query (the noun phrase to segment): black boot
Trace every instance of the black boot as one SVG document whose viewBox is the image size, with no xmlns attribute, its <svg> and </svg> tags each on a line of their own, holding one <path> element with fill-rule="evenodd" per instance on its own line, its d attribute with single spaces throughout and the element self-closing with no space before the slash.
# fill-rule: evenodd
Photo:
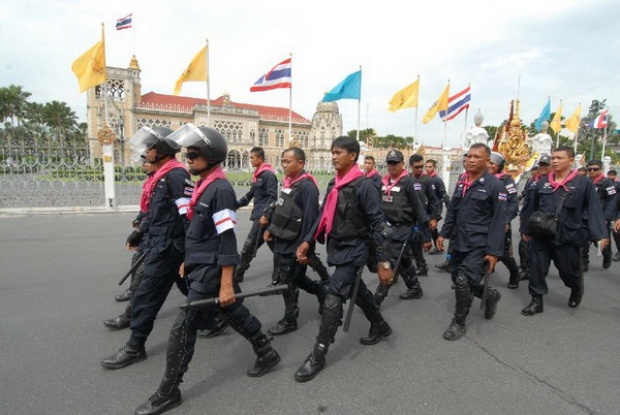
<svg viewBox="0 0 620 415">
<path fill-rule="evenodd" d="M 249 264 L 244 262 L 245 261 L 241 261 L 241 262 L 237 267 L 235 270 L 234 277 L 233 277 L 235 282 L 240 283 L 244 281 L 244 276 L 246 271 L 249 267 Z"/>
<path fill-rule="evenodd" d="M 317 337 L 312 351 L 302 365 L 300 366 L 295 374 L 295 380 L 299 382 L 305 382 L 314 379 L 325 366 L 325 355 L 327 354 L 330 344 L 334 342 L 335 337 L 338 327 L 341 323 L 342 307 L 342 299 L 334 295 L 327 293 L 325 300 L 325 305 L 320 324 L 319 333 Z"/>
<path fill-rule="evenodd" d="M 134 412 L 134 415 L 159 415 L 180 405 L 182 401 L 180 390 L 176 387 L 170 395 L 163 395 L 158 391 L 153 395 Z"/>
<path fill-rule="evenodd" d="M 216 316 L 215 324 L 213 328 L 208 330 L 198 330 L 197 336 L 201 338 L 213 338 L 223 334 L 228 326 L 229 328 L 229 323 L 219 314 L 217 318 Z"/>
<path fill-rule="evenodd" d="M 458 340 L 461 337 L 466 333 L 466 319 L 473 299 L 468 279 L 462 275 L 458 275 L 455 281 L 455 293 L 456 303 L 454 316 L 450 326 L 443 334 L 443 338 L 450 341 Z"/>
<path fill-rule="evenodd" d="M 444 263 L 434 265 L 435 269 L 436 269 L 443 272 L 452 272 L 450 265 L 450 261 L 448 260 L 447 260 L 443 262 Z"/>
<path fill-rule="evenodd" d="M 284 301 L 285 309 L 284 317 L 274 326 L 269 329 L 268 333 L 272 335 L 281 335 L 297 330 L 297 319 L 299 315 L 299 309 L 298 305 L 299 291 L 296 286 L 289 285 L 289 289 L 281 293 Z"/>
<path fill-rule="evenodd" d="M 417 270 L 415 274 L 418 277 L 424 276 L 428 276 L 428 266 L 425 264 L 424 263 L 421 267 L 417 267 Z"/>
<path fill-rule="evenodd" d="M 281 359 L 279 355 L 271 346 L 270 339 L 262 333 L 259 332 L 259 334 L 250 340 L 253 348 L 257 356 L 253 368 L 247 371 L 247 375 L 251 377 L 260 377 L 276 366 L 280 361 Z"/>
<path fill-rule="evenodd" d="M 523 309 L 522 309 L 521 313 L 525 316 L 533 316 L 536 314 L 544 312 L 544 308 L 542 296 L 532 296 L 532 298 L 530 304 Z"/>
<path fill-rule="evenodd" d="M 366 288 L 365 292 L 359 292 L 355 303 L 362 311 L 371 324 L 368 336 L 360 337 L 360 343 L 364 345 L 373 345 L 392 334 L 392 329 L 383 318 L 379 310 L 379 308 L 374 301 L 374 298 L 370 292 Z"/>
<path fill-rule="evenodd" d="M 100 362 L 102 366 L 108 369 L 119 369 L 138 362 L 145 360 L 147 356 L 143 346 L 142 348 L 137 347 L 133 347 L 126 343 L 117 353 L 105 359 Z"/>
<path fill-rule="evenodd" d="M 417 299 L 423 297 L 423 292 L 420 284 L 418 280 L 418 273 L 413 266 L 412 266 L 404 271 L 403 277 L 408 290 L 404 293 L 398 297 L 405 300 L 410 299 Z"/>
<path fill-rule="evenodd" d="M 569 307 L 574 308 L 578 307 L 580 304 L 582 300 L 583 294 L 583 290 L 580 288 L 572 288 L 568 303 Z"/>
<path fill-rule="evenodd" d="M 233 329 L 243 336 L 250 342 L 257 357 L 253 368 L 247 371 L 247 375 L 251 377 L 259 377 L 263 375 L 278 364 L 280 360 L 280 356 L 271 346 L 270 339 L 262 333 L 260 321 L 253 315 L 249 311 L 245 306 L 241 305 L 231 313 L 223 315 Z"/>
<path fill-rule="evenodd" d="M 520 279 L 519 269 L 514 258 L 510 253 L 510 256 L 505 256 L 507 257 L 502 258 L 502 262 L 505 264 L 509 271 L 509 281 L 506 288 L 513 289 L 518 288 Z"/>
<path fill-rule="evenodd" d="M 377 306 L 380 306 L 387 296 L 390 288 L 390 286 L 380 283 L 377 287 L 374 294 L 374 299 Z"/>
<path fill-rule="evenodd" d="M 130 313 L 129 309 L 125 309 L 127 310 L 116 318 L 106 320 L 103 322 L 104 326 L 114 330 L 119 330 L 127 328 L 130 326 Z"/>
<path fill-rule="evenodd" d="M 607 269 L 611 266 L 612 262 L 612 253 L 611 246 L 607 245 L 603 251 L 602 250 L 603 261 L 602 265 L 604 269 Z"/>
<path fill-rule="evenodd" d="M 127 301 L 131 298 L 132 292 L 129 288 L 122 293 L 115 296 L 115 300 L 118 302 L 122 302 Z"/>
<path fill-rule="evenodd" d="M 492 288 L 488 288 L 488 295 L 486 301 L 484 313 L 484 317 L 489 320 L 493 318 L 496 313 L 497 309 L 497 305 L 501 298 L 501 294 L 496 290 Z"/>
</svg>

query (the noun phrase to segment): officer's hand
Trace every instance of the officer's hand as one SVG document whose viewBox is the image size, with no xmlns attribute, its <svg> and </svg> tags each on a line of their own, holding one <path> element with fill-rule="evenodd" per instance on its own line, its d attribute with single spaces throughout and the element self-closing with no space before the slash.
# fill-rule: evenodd
<svg viewBox="0 0 620 415">
<path fill-rule="evenodd" d="M 232 286 L 228 286 L 222 285 L 219 292 L 219 301 L 220 307 L 226 307 L 231 305 L 235 303 L 236 299 L 234 290 Z"/>
<path fill-rule="evenodd" d="M 264 240 L 269 242 L 273 240 L 273 238 L 270 232 L 269 231 L 265 231 L 263 235 L 263 238 Z"/>
<path fill-rule="evenodd" d="M 527 234 L 523 233 L 521 235 L 522 239 L 526 242 L 530 242 L 531 238 L 531 236 Z"/>
<path fill-rule="evenodd" d="M 387 269 L 382 267 L 383 266 L 379 266 L 378 271 L 378 276 L 381 284 L 388 286 L 390 286 L 393 282 L 393 272 L 391 268 Z"/>
<path fill-rule="evenodd" d="M 613 227 L 613 231 L 617 233 L 620 232 L 620 219 L 618 219 L 614 222 Z"/>
<path fill-rule="evenodd" d="M 126 241 L 126 245 L 129 247 L 137 247 L 140 243 L 143 237 L 143 232 L 138 229 L 136 229 L 129 235 Z"/>
<path fill-rule="evenodd" d="M 506 224 L 505 228 L 505 232 L 508 232 L 509 231 L 511 226 L 509 225 L 511 224 Z"/>
<path fill-rule="evenodd" d="M 182 263 L 181 264 L 179 270 L 179 274 L 180 278 L 184 278 L 185 276 L 184 266 L 184 262 Z"/>
<path fill-rule="evenodd" d="M 488 262 L 489 266 L 489 273 L 493 273 L 495 268 L 496 263 L 497 263 L 499 258 L 497 256 L 491 255 L 486 255 L 484 258 L 485 261 Z"/>
<path fill-rule="evenodd" d="M 261 216 L 259 220 L 259 224 L 262 226 L 269 224 L 269 220 L 265 215 Z"/>
<path fill-rule="evenodd" d="M 310 244 L 308 242 L 304 242 L 297 248 L 296 253 L 297 260 L 300 264 L 304 265 L 308 265 L 308 258 L 306 254 L 310 248 Z"/>
<path fill-rule="evenodd" d="M 436 240 L 437 249 L 441 251 L 442 250 L 444 249 L 443 243 L 444 241 L 444 237 L 440 237 L 442 236 L 438 237 L 437 242 Z"/>
<path fill-rule="evenodd" d="M 242 207 L 248 205 L 249 202 L 245 196 L 241 198 L 237 201 L 237 207 Z"/>
<path fill-rule="evenodd" d="M 132 227 L 134 228 L 138 228 L 140 226 L 141 222 L 141 220 L 139 219 L 134 219 L 132 222 Z"/>
<path fill-rule="evenodd" d="M 432 231 L 434 231 L 437 227 L 437 219 L 431 219 L 429 223 L 429 226 Z"/>
<path fill-rule="evenodd" d="M 605 238 L 603 239 L 601 239 L 598 243 L 599 248 L 601 252 L 607 247 L 609 243 L 609 239 Z"/>
<path fill-rule="evenodd" d="M 424 252 L 428 252 L 431 248 L 432 246 L 432 242 L 428 241 L 429 242 L 423 242 L 421 245 L 422 248 Z"/>
</svg>

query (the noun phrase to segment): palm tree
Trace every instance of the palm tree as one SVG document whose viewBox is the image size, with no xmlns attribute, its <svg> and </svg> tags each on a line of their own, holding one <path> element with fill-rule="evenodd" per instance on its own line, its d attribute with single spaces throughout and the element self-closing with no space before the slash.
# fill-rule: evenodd
<svg viewBox="0 0 620 415">
<path fill-rule="evenodd" d="M 66 136 L 67 132 L 76 125 L 78 117 L 65 102 L 54 101 L 45 104 L 43 113 L 45 122 L 50 128 L 54 129 L 56 136 L 55 138 L 62 144 L 62 139 Z"/>
<path fill-rule="evenodd" d="M 11 84 L 9 87 L 4 87 L 0 88 L 0 116 L 2 120 L 9 118 L 12 126 L 14 126 L 16 121 L 19 126 L 20 119 L 23 115 L 25 111 L 27 103 L 27 99 L 31 96 L 31 93 L 23 91 L 22 87 Z"/>
</svg>

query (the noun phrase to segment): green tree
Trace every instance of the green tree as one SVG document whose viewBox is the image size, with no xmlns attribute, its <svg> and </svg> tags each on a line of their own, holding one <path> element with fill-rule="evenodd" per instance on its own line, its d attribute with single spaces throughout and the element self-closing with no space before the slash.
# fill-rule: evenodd
<svg viewBox="0 0 620 415">
<path fill-rule="evenodd" d="M 43 112 L 43 117 L 47 125 L 54 130 L 56 140 L 61 143 L 66 136 L 68 131 L 76 126 L 78 117 L 76 115 L 66 103 L 57 101 L 53 101 L 45 104 Z"/>
<path fill-rule="evenodd" d="M 11 127 L 19 124 L 21 118 L 24 114 L 26 109 L 28 99 L 31 95 L 31 93 L 24 91 L 22 87 L 11 84 L 9 87 L 4 87 L 0 88 L 0 118 L 4 121 L 9 118 Z"/>
</svg>

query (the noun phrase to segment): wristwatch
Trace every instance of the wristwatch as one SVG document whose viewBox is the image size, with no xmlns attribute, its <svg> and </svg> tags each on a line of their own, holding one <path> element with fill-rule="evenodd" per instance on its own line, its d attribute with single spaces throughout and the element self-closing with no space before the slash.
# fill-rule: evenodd
<svg viewBox="0 0 620 415">
<path fill-rule="evenodd" d="M 391 268 L 391 265 L 389 261 L 384 261 L 386 262 L 380 262 L 379 265 L 383 267 L 385 270 L 386 268 L 386 270 Z"/>
</svg>

